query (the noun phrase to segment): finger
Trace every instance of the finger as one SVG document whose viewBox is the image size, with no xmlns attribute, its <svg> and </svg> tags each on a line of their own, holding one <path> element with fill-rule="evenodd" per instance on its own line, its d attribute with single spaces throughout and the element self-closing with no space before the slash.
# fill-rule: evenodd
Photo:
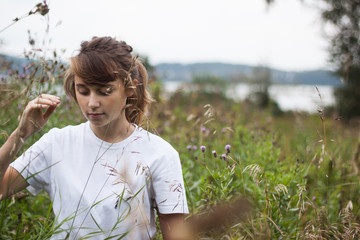
<svg viewBox="0 0 360 240">
<path fill-rule="evenodd" d="M 54 95 L 46 94 L 42 94 L 38 97 L 45 99 L 47 99 L 53 102 L 60 102 L 60 97 Z"/>
<path fill-rule="evenodd" d="M 45 109 L 52 106 L 52 105 L 37 103 L 32 103 L 30 104 L 29 105 L 29 109 L 27 110 L 41 109 Z"/>
<path fill-rule="evenodd" d="M 60 98 L 56 96 L 43 94 L 33 100 L 35 103 L 40 104 L 56 105 L 60 103 Z"/>
<path fill-rule="evenodd" d="M 50 106 L 56 105 L 58 104 L 48 99 L 38 98 L 35 99 L 31 102 L 34 104 L 38 104 Z"/>
<path fill-rule="evenodd" d="M 43 116 L 46 121 L 49 119 L 49 118 L 53 113 L 57 106 L 51 106 L 48 108 L 47 109 Z"/>
</svg>

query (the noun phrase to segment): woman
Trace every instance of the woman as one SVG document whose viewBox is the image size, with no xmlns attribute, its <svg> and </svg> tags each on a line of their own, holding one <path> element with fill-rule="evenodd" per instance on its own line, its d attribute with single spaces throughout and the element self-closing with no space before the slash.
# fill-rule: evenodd
<svg viewBox="0 0 360 240">
<path fill-rule="evenodd" d="M 22 155 L 11 163 L 16 154 L 27 139 L 42 128 L 61 101 L 57 96 L 43 94 L 28 103 L 24 111 L 18 127 L 0 149 L 0 193 L 2 198 L 9 196 L 27 187 L 30 192 L 35 194 L 41 190 L 47 191 L 53 202 L 53 208 L 60 231 L 53 235 L 53 239 L 78 239 L 90 237 L 94 239 L 104 239 L 108 237 L 127 239 L 151 239 L 155 234 L 155 212 L 158 213 L 161 229 L 164 239 L 171 239 L 177 236 L 183 225 L 183 218 L 188 212 L 180 162 L 178 154 L 169 144 L 159 137 L 150 133 L 138 126 L 151 99 L 146 89 L 147 73 L 140 61 L 131 55 L 132 48 L 124 42 L 110 37 L 95 37 L 90 41 L 82 42 L 79 54 L 71 59 L 71 63 L 64 82 L 65 91 L 77 102 L 83 114 L 88 121 L 76 126 L 69 126 L 62 129 L 53 128 Z"/>
</svg>

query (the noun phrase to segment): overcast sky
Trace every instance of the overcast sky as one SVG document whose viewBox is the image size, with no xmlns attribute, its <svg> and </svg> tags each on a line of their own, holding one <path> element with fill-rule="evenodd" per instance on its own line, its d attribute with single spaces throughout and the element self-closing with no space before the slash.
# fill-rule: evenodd
<svg viewBox="0 0 360 240">
<path fill-rule="evenodd" d="M 309 70 L 330 67 L 327 61 L 327 47 L 328 42 L 323 36 L 322 27 L 319 15 L 316 9 L 301 4 L 299 0 L 277 0 L 275 4 L 267 7 L 264 0 L 183 0 L 177 1 L 165 0 L 48 0 L 50 11 L 48 20 L 40 15 L 34 15 L 20 21 L 1 33 L 0 38 L 4 43 L 0 48 L 0 52 L 20 56 L 25 48 L 29 50 L 27 30 L 35 34 L 39 48 L 45 48 L 40 43 L 45 39 L 51 39 L 51 44 L 47 48 L 66 49 L 63 59 L 73 55 L 75 50 L 79 48 L 81 41 L 89 39 L 93 36 L 112 36 L 125 41 L 132 46 L 137 52 L 148 56 L 153 64 L 164 62 L 178 62 L 182 63 L 205 62 L 220 62 L 259 65 L 264 65 L 284 70 Z M 0 0 L 0 29 L 6 27 L 15 17 L 19 17 L 33 8 L 41 0 Z M 44 34 L 48 21 L 50 27 L 48 37 Z"/>
</svg>

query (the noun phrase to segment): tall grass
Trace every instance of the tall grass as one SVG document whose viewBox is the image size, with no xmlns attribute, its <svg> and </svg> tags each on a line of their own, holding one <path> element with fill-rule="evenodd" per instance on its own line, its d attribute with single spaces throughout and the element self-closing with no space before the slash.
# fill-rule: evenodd
<svg viewBox="0 0 360 240">
<path fill-rule="evenodd" d="M 199 92 L 176 92 L 168 105 L 165 100 L 159 110 L 150 113 L 160 133 L 180 150 L 190 207 L 193 213 L 199 214 L 203 211 L 210 211 L 220 203 L 229 202 L 239 196 L 246 197 L 252 204 L 252 212 L 246 219 L 224 227 L 222 232 L 217 231 L 214 237 L 211 231 L 203 234 L 216 240 L 222 237 L 233 239 L 324 239 L 335 238 L 343 239 L 345 235 L 350 239 L 356 239 L 358 235 L 359 210 L 358 205 L 359 182 L 358 177 L 358 162 L 359 128 L 345 127 L 338 121 L 320 114 L 293 113 L 289 112 L 280 117 L 273 117 L 270 111 L 259 111 L 253 106 L 224 99 L 221 103 L 212 99 L 222 98 Z M 208 114 L 208 103 L 211 103 L 212 115 Z M 227 144 L 231 144 L 230 153 L 225 150 Z M 204 153 L 199 147 L 206 146 Z M 200 102 L 201 97 L 207 100 Z"/>
<path fill-rule="evenodd" d="M 342 238 L 357 239 L 359 231 L 359 198 L 359 129 L 343 126 L 340 122 L 324 116 L 288 112 L 280 117 L 273 117 L 270 111 L 259 111 L 253 106 L 227 99 L 226 96 L 213 96 L 205 92 L 177 92 L 168 99 L 159 98 L 148 114 L 152 126 L 157 133 L 170 142 L 180 153 L 191 216 L 200 216 L 215 211 L 219 207 L 229 205 L 239 197 L 248 199 L 251 205 L 251 212 L 244 216 L 241 212 L 227 221 L 218 222 L 216 229 L 202 226 L 197 234 L 213 239 L 262 239 L 282 238 L 287 239 L 315 239 Z M 0 231 L 2 239 L 40 239 L 50 235 L 54 229 L 53 222 L 54 216 L 50 209 L 51 203 L 45 193 L 35 197 L 29 196 L 16 200 L 17 195 L 0 203 L 1 212 Z M 46 131 L 55 126 L 59 127 L 84 121 L 81 114 L 72 102 L 62 95 L 63 103 L 51 118 L 43 130 L 28 142 L 27 147 Z M 32 95 L 30 91 L 13 100 L 5 107 L 0 109 L 2 131 L 0 139 L 2 145 L 7 137 L 15 128 L 24 105 Z M 2 84 L 1 102 L 22 91 L 33 79 L 21 80 L 17 74 L 10 76 L 6 84 Z M 31 88 L 35 93 L 37 88 Z"/>
</svg>

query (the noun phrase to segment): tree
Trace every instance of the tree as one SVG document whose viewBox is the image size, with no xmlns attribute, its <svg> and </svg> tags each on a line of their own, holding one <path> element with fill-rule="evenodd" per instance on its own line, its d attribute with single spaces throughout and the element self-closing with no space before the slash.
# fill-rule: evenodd
<svg viewBox="0 0 360 240">
<path fill-rule="evenodd" d="M 249 97 L 250 101 L 262 109 L 266 108 L 270 104 L 270 100 L 269 89 L 271 82 L 271 71 L 268 67 L 258 66 L 253 69 L 252 78 L 253 78 L 254 88 L 251 93 Z"/>
<path fill-rule="evenodd" d="M 336 73 L 342 78 L 344 85 L 336 90 L 335 95 L 337 104 L 336 105 L 339 114 L 347 121 L 351 119 L 351 118 L 360 117 L 360 49 L 360 0 L 317 0 L 321 4 L 320 13 L 322 19 L 326 25 L 330 25 L 334 33 L 329 36 L 330 43 L 329 48 L 330 61 L 333 63 L 337 70 Z M 269 5 L 276 0 L 266 0 Z"/>
<path fill-rule="evenodd" d="M 344 81 L 344 85 L 335 91 L 336 103 L 336 107 L 340 115 L 345 121 L 349 121 L 350 119 L 360 117 L 360 39 L 360 0 L 324 0 L 326 3 L 327 8 L 322 13 L 322 17 L 324 21 L 331 24 L 335 28 L 336 32 L 331 38 L 331 45 L 330 49 L 331 59 L 338 69 L 337 73 L 341 76 Z"/>
</svg>

